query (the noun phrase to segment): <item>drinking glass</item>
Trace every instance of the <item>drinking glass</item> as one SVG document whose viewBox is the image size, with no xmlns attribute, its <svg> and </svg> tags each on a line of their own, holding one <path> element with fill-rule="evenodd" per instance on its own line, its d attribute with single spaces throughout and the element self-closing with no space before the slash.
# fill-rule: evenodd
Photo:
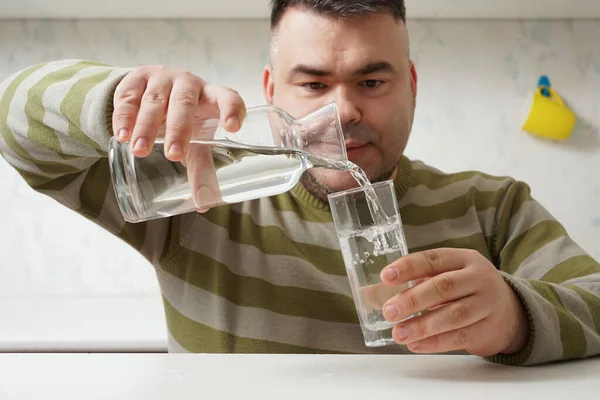
<svg viewBox="0 0 600 400">
<path fill-rule="evenodd" d="M 352 293 L 366 347 L 377 347 L 396 343 L 392 337 L 392 329 L 398 322 L 389 322 L 383 317 L 382 308 L 389 299 L 414 285 L 414 281 L 398 286 L 391 286 L 383 284 L 380 278 L 381 270 L 408 252 L 395 194 L 393 181 L 386 181 L 367 186 L 331 194 L 328 197 Z M 420 314 L 414 314 L 404 320 L 408 319 Z M 379 213 L 374 208 L 379 208 Z"/>
</svg>

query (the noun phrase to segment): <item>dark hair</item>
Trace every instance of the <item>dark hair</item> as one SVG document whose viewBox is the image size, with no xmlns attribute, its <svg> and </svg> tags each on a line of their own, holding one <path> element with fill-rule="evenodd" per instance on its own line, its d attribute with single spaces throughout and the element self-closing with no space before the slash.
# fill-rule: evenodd
<svg viewBox="0 0 600 400">
<path fill-rule="evenodd" d="M 383 12 L 391 14 L 396 20 L 401 20 L 406 22 L 406 9 L 404 0 L 271 0 L 271 29 L 276 28 L 287 8 L 294 6 L 304 7 L 313 10 L 318 13 L 338 16 L 344 18 L 349 17 Z"/>
</svg>

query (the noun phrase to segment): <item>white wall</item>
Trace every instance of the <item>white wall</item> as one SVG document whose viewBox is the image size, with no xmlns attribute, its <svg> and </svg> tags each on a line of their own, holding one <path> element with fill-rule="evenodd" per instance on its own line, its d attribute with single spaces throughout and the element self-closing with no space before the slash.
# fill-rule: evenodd
<svg viewBox="0 0 600 400">
<path fill-rule="evenodd" d="M 49 19 L 68 19 L 72 18 L 83 19 L 123 19 L 192 18 L 196 19 L 209 18 L 268 18 L 270 0 L 170 0 L 166 2 L 149 2 L 145 0 L 104 0 L 100 2 L 83 2 L 79 0 L 21 0 L 0 2 L 0 19 L 36 18 Z M 524 19 L 539 18 L 544 19 L 583 18 L 587 19 L 600 18 L 600 4 L 595 0 L 419 0 L 404 0 L 410 17 L 420 19 L 449 19 Z"/>
<path fill-rule="evenodd" d="M 600 134 L 598 130 L 600 123 L 600 21 L 511 22 L 507 21 L 414 21 L 409 24 L 413 55 L 420 77 L 416 122 L 407 153 L 449 172 L 474 168 L 494 174 L 510 175 L 529 182 L 536 197 L 564 223 L 571 235 L 600 261 Z M 0 318 L 6 326 L 0 325 L 0 346 L 27 347 L 26 342 L 68 336 L 57 331 L 71 332 L 73 340 L 101 340 L 108 337 L 125 348 L 130 341 L 144 337 L 149 348 L 162 348 L 165 339 L 158 289 L 151 266 L 127 246 L 80 217 L 29 189 L 2 160 L 0 164 L 0 208 L 3 212 L 0 234 Z M 238 89 L 250 106 L 263 103 L 260 85 L 262 68 L 267 59 L 268 27 L 266 21 L 187 21 L 0 21 L 0 78 L 38 61 L 67 58 L 87 58 L 123 66 L 164 64 L 187 69 L 210 81 Z M 522 106 L 542 73 L 549 73 L 554 85 L 582 119 L 571 141 L 558 144 L 536 139 L 521 132 Z M 85 310 L 92 303 L 94 311 Z"/>
</svg>

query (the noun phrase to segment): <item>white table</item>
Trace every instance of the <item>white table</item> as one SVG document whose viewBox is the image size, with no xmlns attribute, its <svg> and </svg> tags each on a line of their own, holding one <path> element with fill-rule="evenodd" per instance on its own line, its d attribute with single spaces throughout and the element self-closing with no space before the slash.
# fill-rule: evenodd
<svg viewBox="0 0 600 400">
<path fill-rule="evenodd" d="M 393 399 L 486 400 L 545 399 L 600 399 L 600 358 L 530 368 L 500 366 L 472 356 L 379 356 L 258 355 L 96 354 L 0 354 L 0 400 L 56 399 L 164 400 L 177 399 L 308 399 L 312 400 Z"/>
</svg>

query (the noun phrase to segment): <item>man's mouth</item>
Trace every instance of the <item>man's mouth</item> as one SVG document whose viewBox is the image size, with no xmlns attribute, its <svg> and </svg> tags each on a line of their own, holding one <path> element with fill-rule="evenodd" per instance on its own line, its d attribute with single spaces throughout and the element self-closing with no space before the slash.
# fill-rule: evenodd
<svg viewBox="0 0 600 400">
<path fill-rule="evenodd" d="M 357 142 L 353 141 L 349 141 L 347 142 L 346 143 L 346 152 L 349 160 L 355 159 L 359 157 L 366 148 L 368 147 L 369 143 Z"/>
</svg>

